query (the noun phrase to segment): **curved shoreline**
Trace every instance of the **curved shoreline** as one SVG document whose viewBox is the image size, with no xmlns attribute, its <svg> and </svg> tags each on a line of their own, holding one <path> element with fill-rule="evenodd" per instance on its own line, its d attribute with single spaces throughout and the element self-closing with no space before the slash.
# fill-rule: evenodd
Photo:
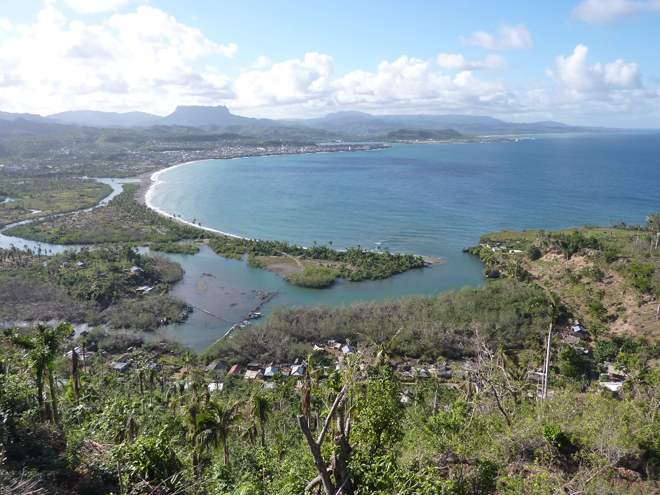
<svg viewBox="0 0 660 495">
<path fill-rule="evenodd" d="M 154 205 L 151 201 L 157 185 L 165 183 L 165 181 L 160 180 L 160 175 L 163 173 L 176 168 L 207 160 L 195 160 L 188 162 L 181 163 L 156 171 L 147 178 L 150 182 L 149 186 L 142 198 L 144 202 L 145 206 L 161 215 L 186 225 L 229 237 L 241 239 L 248 239 L 248 238 L 221 231 L 216 229 L 199 225 L 180 218 L 172 214 L 168 213 Z M 140 180 L 143 181 L 147 179 L 146 177 L 140 175 Z"/>
<path fill-rule="evenodd" d="M 239 239 L 254 240 L 259 239 L 240 236 L 209 227 L 201 226 L 192 222 L 187 221 L 168 213 L 156 206 L 151 201 L 157 185 L 167 183 L 159 178 L 161 174 L 173 169 L 192 164 L 212 160 L 229 160 L 247 158 L 252 158 L 252 156 L 242 156 L 240 157 L 193 160 L 188 162 L 184 162 L 173 165 L 149 174 L 144 174 L 137 177 L 143 184 L 143 188 L 139 195 L 138 201 L 142 200 L 143 204 L 160 215 L 185 225 L 228 237 Z M 422 257 L 426 266 L 440 265 L 446 263 L 446 259 L 441 257 L 424 255 L 416 255 Z M 272 155 L 256 155 L 253 157 L 283 156 L 279 154 Z M 331 153 L 329 152 L 317 152 L 320 153 Z M 368 150 L 372 152 L 377 150 Z"/>
</svg>

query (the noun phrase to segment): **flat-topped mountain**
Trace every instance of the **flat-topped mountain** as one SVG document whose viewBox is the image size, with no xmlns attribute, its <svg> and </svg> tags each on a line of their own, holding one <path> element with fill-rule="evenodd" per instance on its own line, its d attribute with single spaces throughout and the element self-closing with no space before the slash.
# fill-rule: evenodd
<svg viewBox="0 0 660 495">
<path fill-rule="evenodd" d="M 213 125 L 218 126 L 241 125 L 255 125 L 268 126 L 277 125 L 277 122 L 269 119 L 259 119 L 244 117 L 232 114 L 226 106 L 178 106 L 173 113 L 165 117 L 158 119 L 154 124 L 162 125 L 205 126 Z"/>
</svg>

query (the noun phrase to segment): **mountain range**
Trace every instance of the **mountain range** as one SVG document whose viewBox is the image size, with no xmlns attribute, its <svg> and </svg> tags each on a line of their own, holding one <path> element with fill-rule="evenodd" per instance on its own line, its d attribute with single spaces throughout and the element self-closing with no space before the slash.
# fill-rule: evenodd
<svg viewBox="0 0 660 495">
<path fill-rule="evenodd" d="M 276 120 L 250 118 L 232 114 L 226 106 L 180 106 L 171 114 L 163 117 L 143 112 L 120 113 L 85 110 L 62 112 L 45 117 L 33 114 L 0 112 L 0 137 L 62 132 L 83 126 L 103 128 L 146 128 L 154 126 L 179 126 L 195 128 L 204 132 L 213 133 L 228 132 L 262 137 L 268 139 L 275 138 L 282 139 L 304 132 L 318 139 L 373 139 L 395 132 L 405 130 L 445 131 L 452 130 L 466 136 L 511 134 L 604 131 L 609 129 L 576 127 L 556 122 L 513 123 L 486 116 L 454 115 L 374 115 L 362 112 L 348 111 L 331 113 L 321 118 Z"/>
</svg>

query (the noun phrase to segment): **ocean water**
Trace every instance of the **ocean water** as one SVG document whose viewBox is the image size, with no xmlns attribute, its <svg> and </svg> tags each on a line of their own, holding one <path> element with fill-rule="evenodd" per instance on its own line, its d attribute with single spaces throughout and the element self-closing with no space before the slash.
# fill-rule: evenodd
<svg viewBox="0 0 660 495">
<path fill-rule="evenodd" d="M 341 282 L 326 290 L 303 289 L 287 284 L 277 275 L 249 267 L 246 263 L 219 258 L 207 249 L 195 256 L 178 256 L 186 271 L 186 280 L 175 288 L 175 293 L 235 323 L 256 303 L 254 290 L 280 290 L 280 294 L 270 305 L 338 304 L 416 294 L 431 294 L 449 289 L 483 284 L 482 265 L 460 249 L 477 243 L 481 234 L 502 229 L 544 228 L 557 229 L 586 225 L 611 225 L 618 222 L 643 223 L 649 213 L 660 211 L 660 132 L 633 132 L 609 134 L 544 135 L 514 142 L 460 144 L 396 145 L 389 149 L 367 152 L 318 154 L 201 161 L 162 172 L 150 198 L 153 206 L 214 229 L 245 237 L 287 241 L 303 245 L 330 243 L 336 248 L 360 245 L 364 249 L 388 248 L 392 251 L 442 257 L 444 264 L 402 274 L 383 281 L 353 283 Z M 165 332 L 196 348 L 203 348 L 221 335 L 230 325 L 197 311 L 185 325 L 168 327 Z"/>
<path fill-rule="evenodd" d="M 396 145 L 389 149 L 367 152 L 318 154 L 203 161 L 163 172 L 152 198 L 153 204 L 166 211 L 220 230 L 245 237 L 284 240 L 304 245 L 332 241 L 334 247 L 361 246 L 370 250 L 380 243 L 394 251 L 444 257 L 456 263 L 459 248 L 474 244 L 482 233 L 507 228 L 538 228 L 553 229 L 592 224 L 610 225 L 619 221 L 643 223 L 647 214 L 660 209 L 660 133 L 546 135 L 515 142 L 460 144 Z"/>
</svg>

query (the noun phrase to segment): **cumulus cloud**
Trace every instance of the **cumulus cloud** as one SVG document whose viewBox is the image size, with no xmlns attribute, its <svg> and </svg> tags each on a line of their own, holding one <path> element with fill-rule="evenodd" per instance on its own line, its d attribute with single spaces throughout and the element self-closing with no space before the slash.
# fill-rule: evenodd
<svg viewBox="0 0 660 495">
<path fill-rule="evenodd" d="M 117 10 L 118 9 L 129 4 L 132 0 L 64 0 L 64 3 L 72 9 L 78 12 L 87 13 L 98 13 Z"/>
<path fill-rule="evenodd" d="M 499 55 L 490 55 L 486 57 L 484 61 L 469 61 L 461 54 L 452 54 L 440 53 L 437 58 L 437 64 L 442 68 L 450 70 L 472 71 L 485 70 L 496 70 L 508 68 L 510 67 L 510 63 L 503 57 Z"/>
<path fill-rule="evenodd" d="M 256 61 L 252 64 L 252 68 L 260 69 L 272 66 L 273 62 L 271 60 L 266 57 L 262 55 L 258 57 Z"/>
<path fill-rule="evenodd" d="M 82 108 L 128 110 L 140 107 L 165 112 L 180 103 L 197 103 L 208 98 L 226 98 L 232 95 L 229 80 L 226 76 L 199 72 L 194 65 L 196 60 L 213 56 L 233 57 L 237 50 L 236 44 L 220 45 L 206 39 L 199 30 L 185 25 L 158 9 L 142 5 L 134 13 L 113 15 L 102 24 L 89 25 L 79 21 L 69 22 L 62 13 L 52 5 L 47 5 L 40 11 L 34 24 L 16 26 L 14 31 L 0 43 L 0 73 L 4 75 L 5 86 L 0 94 L 0 107 L 6 109 L 25 110 L 28 105 L 39 111 Z"/>
<path fill-rule="evenodd" d="M 574 48 L 573 54 L 567 57 L 561 55 L 556 58 L 556 70 L 548 71 L 548 75 L 562 88 L 578 92 L 590 92 L 607 90 L 609 88 L 632 89 L 641 87 L 641 72 L 637 63 L 626 63 L 619 59 L 614 62 L 603 65 L 599 62 L 590 66 L 587 60 L 588 48 L 583 45 L 579 45 Z"/>
<path fill-rule="evenodd" d="M 4 18 L 0 18 L 0 33 L 5 32 L 9 32 L 13 30 L 13 26 L 9 20 Z"/>
<path fill-rule="evenodd" d="M 584 0 L 572 10 L 572 17 L 591 24 L 608 25 L 628 16 L 645 13 L 660 13 L 660 0 Z"/>
<path fill-rule="evenodd" d="M 317 53 L 307 53 L 303 60 L 296 59 L 274 64 L 268 71 L 249 71 L 238 76 L 235 82 L 235 91 L 239 105 L 249 107 L 254 106 L 283 104 L 301 102 L 328 89 L 329 79 L 334 71 L 334 60 L 330 56 Z"/>
<path fill-rule="evenodd" d="M 473 75 L 471 71 L 461 71 L 454 78 L 438 72 L 435 60 L 423 60 L 412 57 L 403 56 L 393 61 L 382 61 L 373 72 L 357 70 L 334 78 L 334 61 L 331 56 L 315 53 L 307 53 L 303 60 L 296 59 L 273 64 L 270 69 L 263 71 L 251 71 L 243 74 L 236 79 L 233 88 L 236 98 L 225 103 L 244 114 L 259 116 L 266 112 L 272 117 L 323 113 L 340 108 L 409 113 L 436 113 L 446 111 L 466 111 L 480 105 L 495 108 L 507 99 L 506 91 L 501 83 L 483 81 Z"/>
<path fill-rule="evenodd" d="M 535 44 L 533 39 L 530 33 L 524 24 L 520 24 L 516 26 L 501 25 L 498 30 L 499 37 L 490 33 L 482 31 L 473 32 L 469 38 L 460 37 L 461 41 L 467 46 L 482 48 L 488 50 L 528 50 L 534 48 Z"/>
<path fill-rule="evenodd" d="M 223 57 L 236 56 L 238 47 L 233 44 L 218 44 L 205 37 L 202 32 L 151 6 L 143 5 L 128 13 L 108 14 L 103 22 L 91 23 L 68 19 L 56 6 L 60 1 L 45 5 L 33 23 L 16 25 L 0 20 L 0 109 L 8 111 L 46 113 L 84 108 L 111 111 L 141 110 L 164 114 L 181 104 L 213 105 L 225 104 L 235 113 L 260 117 L 315 116 L 338 110 L 360 110 L 376 113 L 460 113 L 498 116 L 516 120 L 563 120 L 562 116 L 571 116 L 576 124 L 580 115 L 627 115 L 635 111 L 642 115 L 659 114 L 660 91 L 643 89 L 641 82 L 641 69 L 637 64 L 619 60 L 603 63 L 589 62 L 587 48 L 579 44 L 571 54 L 558 56 L 547 80 L 518 83 L 497 79 L 495 71 L 511 66 L 503 56 L 492 54 L 480 60 L 470 60 L 460 54 L 443 53 L 428 59 L 405 56 L 376 63 L 369 69 L 336 74 L 335 61 L 330 54 L 308 53 L 299 58 L 272 61 L 263 56 L 247 61 L 236 77 L 227 77 Z M 521 47 L 531 45 L 501 30 L 499 35 L 482 46 Z"/>
</svg>

